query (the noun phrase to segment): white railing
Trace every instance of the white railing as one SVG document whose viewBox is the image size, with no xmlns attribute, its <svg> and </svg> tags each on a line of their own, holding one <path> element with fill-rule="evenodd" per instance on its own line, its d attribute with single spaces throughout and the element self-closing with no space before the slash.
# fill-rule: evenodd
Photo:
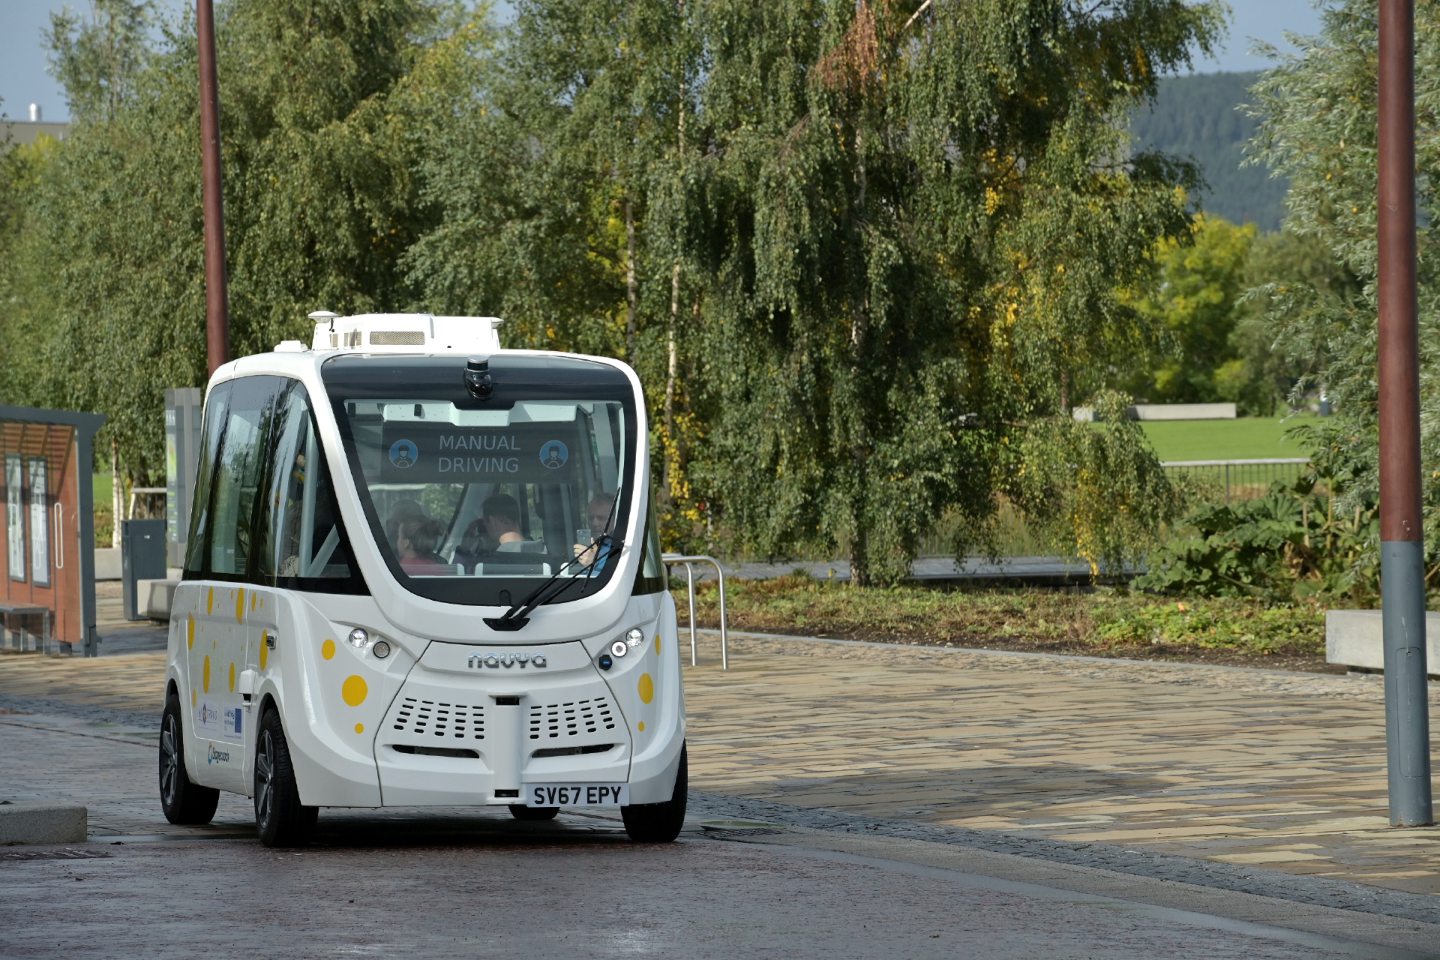
<svg viewBox="0 0 1440 960">
<path fill-rule="evenodd" d="M 728 670 L 728 640 L 726 610 L 725 580 L 723 571 L 718 561 L 712 557 L 700 555 L 662 554 L 662 562 L 668 567 L 677 564 L 684 564 L 687 575 L 687 591 L 689 606 L 689 629 L 692 663 L 694 667 L 697 662 L 696 619 L 696 608 L 694 578 L 694 564 L 705 563 L 714 567 L 718 577 L 720 634 L 721 642 L 722 670 Z"/>
</svg>

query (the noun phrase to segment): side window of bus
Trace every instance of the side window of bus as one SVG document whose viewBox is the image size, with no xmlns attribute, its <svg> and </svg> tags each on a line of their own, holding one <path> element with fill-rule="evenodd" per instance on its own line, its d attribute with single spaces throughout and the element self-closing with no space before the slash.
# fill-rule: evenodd
<svg viewBox="0 0 1440 960">
<path fill-rule="evenodd" d="M 209 556 L 208 573 L 213 576 L 232 577 L 245 575 L 252 546 L 250 542 L 256 496 L 259 485 L 262 459 L 262 443 L 273 408 L 274 393 L 280 382 L 275 377 L 249 377 L 231 381 L 214 463 L 213 490 L 208 518 Z"/>
<path fill-rule="evenodd" d="M 663 567 L 654 500 L 652 496 L 647 513 L 643 534 L 641 562 L 637 575 L 634 594 L 658 593 L 666 589 L 666 579 Z"/>
<path fill-rule="evenodd" d="M 268 432 L 266 465 L 268 473 L 257 530 L 260 539 L 257 554 L 259 581 L 272 586 L 295 578 L 347 580 L 353 575 L 347 546 L 340 524 L 338 510 L 303 385 L 290 381 L 276 397 Z"/>
<path fill-rule="evenodd" d="M 199 577 L 204 575 L 210 522 L 212 489 L 218 462 L 218 451 L 226 420 L 230 383 L 216 386 L 207 399 L 198 463 L 197 479 L 186 549 L 184 571 L 187 576 Z"/>
</svg>

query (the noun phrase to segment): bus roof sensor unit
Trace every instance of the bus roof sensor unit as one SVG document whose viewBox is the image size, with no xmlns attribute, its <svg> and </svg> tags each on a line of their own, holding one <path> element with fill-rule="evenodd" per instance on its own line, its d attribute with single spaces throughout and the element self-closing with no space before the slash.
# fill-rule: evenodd
<svg viewBox="0 0 1440 960">
<path fill-rule="evenodd" d="M 446 354 L 456 353 L 489 354 L 501 349 L 496 329 L 504 320 L 492 317 L 459 317 L 424 314 L 368 314 L 343 317 L 328 311 L 315 311 L 309 315 L 316 323 L 312 346 L 316 351 L 351 350 L 371 353 Z"/>
</svg>

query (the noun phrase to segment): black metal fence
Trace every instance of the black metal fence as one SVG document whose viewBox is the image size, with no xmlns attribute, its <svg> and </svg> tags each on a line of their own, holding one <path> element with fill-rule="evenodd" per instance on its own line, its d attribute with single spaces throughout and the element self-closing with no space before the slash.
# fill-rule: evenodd
<svg viewBox="0 0 1440 960">
<path fill-rule="evenodd" d="M 1228 503 L 1238 500 L 1256 499 L 1264 495 L 1275 481 L 1293 483 L 1305 469 L 1309 462 L 1307 458 L 1269 458 L 1265 459 L 1170 461 L 1161 463 L 1170 478 L 1185 484 L 1194 495 L 1215 499 Z"/>
</svg>

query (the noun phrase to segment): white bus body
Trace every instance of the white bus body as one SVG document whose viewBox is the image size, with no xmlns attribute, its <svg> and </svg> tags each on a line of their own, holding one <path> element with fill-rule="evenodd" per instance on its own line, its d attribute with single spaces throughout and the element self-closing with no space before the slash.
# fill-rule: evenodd
<svg viewBox="0 0 1440 960">
<path fill-rule="evenodd" d="M 648 427 L 640 384 L 630 367 L 611 359 L 500 348 L 492 318 L 320 314 L 311 347 L 295 342 L 221 366 L 210 379 L 185 570 L 172 604 L 159 767 L 162 806 L 171 822 L 206 823 L 222 789 L 254 797 L 259 835 L 268 846 L 305 843 L 320 808 L 473 804 L 506 807 L 519 819 L 545 819 L 570 806 L 618 807 L 633 839 L 671 841 L 683 823 L 686 790 L 685 717 L 674 604 L 667 592 L 649 486 Z"/>
</svg>

